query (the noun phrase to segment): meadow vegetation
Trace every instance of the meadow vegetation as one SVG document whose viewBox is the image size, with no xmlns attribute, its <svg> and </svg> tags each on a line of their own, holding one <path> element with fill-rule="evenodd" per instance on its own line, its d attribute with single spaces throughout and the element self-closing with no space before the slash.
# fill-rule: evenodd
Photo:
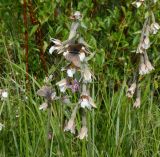
<svg viewBox="0 0 160 157">
<path fill-rule="evenodd" d="M 149 36 L 151 44 L 147 50 L 148 56 L 154 68 L 149 74 L 142 75 L 138 78 L 141 88 L 141 101 L 140 108 L 133 108 L 135 97 L 129 98 L 126 96 L 127 90 L 131 84 L 136 71 L 139 66 L 139 56 L 136 52 L 141 36 L 141 32 L 146 18 L 153 12 L 155 17 L 156 22 L 160 24 L 160 1 L 145 0 L 142 5 L 138 8 L 132 5 L 132 1 L 87 0 L 77 1 L 67 0 L 0 0 L 0 7 L 0 95 L 0 157 L 69 157 L 160 157 L 160 68 L 160 31 Z M 63 56 L 55 53 L 50 54 L 49 49 L 51 46 L 50 38 L 55 38 L 64 41 L 68 38 L 70 32 L 71 22 L 70 17 L 77 9 L 83 15 L 82 28 L 78 32 L 90 46 L 90 51 L 95 53 L 92 59 L 88 61 L 91 70 L 95 77 L 89 85 L 91 96 L 94 100 L 97 108 L 89 110 L 86 108 L 88 132 L 88 138 L 81 140 L 77 138 L 78 133 L 81 127 L 81 112 L 78 112 L 76 119 L 77 130 L 74 135 L 69 132 L 64 132 L 65 123 L 70 117 L 75 104 L 64 104 L 59 101 L 53 101 L 50 108 L 51 112 L 39 110 L 39 106 L 44 102 L 44 99 L 38 96 L 37 92 L 44 84 L 45 77 L 53 74 L 51 84 L 57 93 L 57 95 L 61 95 L 60 91 L 56 84 L 60 80 L 64 78 L 66 74 L 60 70 L 66 63 Z M 68 95 L 72 95 L 71 102 L 77 102 L 79 94 L 68 91 Z M 48 134 L 48 114 L 50 114 L 50 134 Z"/>
</svg>

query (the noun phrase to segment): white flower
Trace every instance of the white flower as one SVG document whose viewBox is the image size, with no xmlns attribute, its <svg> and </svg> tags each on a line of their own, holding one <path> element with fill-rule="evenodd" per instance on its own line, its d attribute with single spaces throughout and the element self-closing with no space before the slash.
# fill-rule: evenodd
<svg viewBox="0 0 160 157">
<path fill-rule="evenodd" d="M 140 108 L 141 101 L 139 96 L 137 99 L 136 97 L 136 100 L 133 105 L 133 107 L 138 108 Z"/>
<path fill-rule="evenodd" d="M 91 106 L 88 99 L 86 98 L 81 98 L 81 103 L 80 104 L 82 108 L 86 108 L 85 107 L 89 109 L 91 109 Z"/>
<path fill-rule="evenodd" d="M 150 29 L 151 33 L 156 34 L 160 28 L 159 24 L 155 22 L 151 24 Z"/>
<path fill-rule="evenodd" d="M 67 74 L 69 77 L 73 77 L 74 73 L 75 75 L 76 69 L 74 68 L 70 68 L 68 69 L 67 70 Z"/>
<path fill-rule="evenodd" d="M 86 126 L 83 126 L 80 131 L 78 136 L 77 137 L 82 140 L 83 139 L 88 137 L 88 130 Z"/>
<path fill-rule="evenodd" d="M 7 98 L 8 96 L 8 92 L 6 91 L 2 91 L 1 96 L 3 98 Z"/>
<path fill-rule="evenodd" d="M 88 92 L 84 92 L 81 94 L 81 98 L 79 102 L 81 107 L 84 108 L 92 109 L 90 108 L 92 107 L 96 108 L 96 106 L 93 100 L 87 93 Z"/>
<path fill-rule="evenodd" d="M 62 79 L 62 80 L 56 83 L 56 85 L 58 85 L 60 89 L 60 91 L 64 93 L 66 91 L 67 87 L 67 80 L 66 79 Z"/>
<path fill-rule="evenodd" d="M 48 106 L 49 105 L 45 102 L 46 103 L 42 103 L 39 107 L 39 110 L 46 110 Z"/>
<path fill-rule="evenodd" d="M 134 93 L 135 93 L 136 87 L 136 83 L 134 83 L 136 82 L 132 83 L 130 87 L 127 91 L 126 97 L 127 96 L 128 98 L 132 98 Z"/>
<path fill-rule="evenodd" d="M 85 58 L 85 53 L 84 52 L 80 52 L 79 57 L 81 62 L 83 62 Z"/>
<path fill-rule="evenodd" d="M 0 123 L 0 131 L 5 127 L 4 124 Z"/>
<path fill-rule="evenodd" d="M 73 118 L 71 118 L 68 122 L 64 129 L 64 131 L 69 131 L 74 134 L 75 134 L 75 123 Z"/>
</svg>

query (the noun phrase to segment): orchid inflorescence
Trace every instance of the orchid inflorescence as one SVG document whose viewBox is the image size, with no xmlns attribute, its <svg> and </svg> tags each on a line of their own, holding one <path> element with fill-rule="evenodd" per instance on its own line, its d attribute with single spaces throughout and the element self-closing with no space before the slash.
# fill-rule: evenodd
<svg viewBox="0 0 160 157">
<path fill-rule="evenodd" d="M 138 82 L 138 77 L 141 76 L 148 74 L 152 71 L 154 70 L 154 68 L 151 63 L 148 56 L 147 51 L 150 47 L 151 45 L 150 38 L 149 40 L 150 34 L 151 34 L 155 35 L 158 31 L 160 28 L 159 24 L 156 22 L 155 21 L 155 17 L 152 11 L 150 11 L 148 16 L 146 18 L 141 32 L 141 36 L 140 41 L 137 48 L 136 53 L 139 54 L 139 66 L 137 71 L 135 75 L 132 83 L 130 87 L 127 91 L 127 97 L 132 98 L 135 93 L 136 97 L 136 100 L 133 105 L 135 108 L 139 108 L 141 103 L 141 98 L 140 86 Z M 140 5 L 145 3 L 145 0 L 140 0 L 132 3 L 135 7 L 140 8 L 138 7 L 142 6 Z M 153 3 L 156 3 L 156 1 L 153 1 Z"/>
<path fill-rule="evenodd" d="M 89 51 L 89 47 L 90 47 L 77 32 L 79 27 L 81 26 L 82 14 L 78 11 L 77 11 L 69 18 L 73 21 L 71 27 L 68 39 L 64 41 L 63 42 L 57 39 L 52 38 L 51 41 L 54 45 L 50 47 L 49 52 L 50 54 L 55 53 L 56 53 L 63 56 L 67 62 L 69 62 L 66 67 L 61 70 L 62 72 L 66 71 L 66 78 L 64 78 L 55 84 L 59 87 L 59 89 L 63 96 L 61 97 L 57 97 L 55 92 L 53 92 L 51 87 L 47 86 L 43 86 L 37 93 L 40 97 L 41 96 L 45 97 L 47 101 L 40 106 L 40 109 L 46 109 L 50 103 L 48 102 L 50 102 L 57 99 L 61 99 L 65 100 L 62 102 L 65 102 L 70 103 L 69 96 L 66 95 L 66 91 L 70 89 L 72 93 L 78 92 L 80 96 L 79 100 L 76 104 L 72 112 L 71 117 L 64 127 L 64 131 L 69 131 L 74 134 L 75 132 L 75 128 L 76 124 L 75 123 L 76 115 L 79 109 L 81 108 L 82 123 L 82 128 L 81 128 L 78 136 L 76 136 L 80 139 L 83 139 L 87 137 L 87 131 L 88 133 L 86 118 L 86 109 L 96 108 L 96 106 L 93 100 L 90 95 L 89 91 L 89 87 L 88 85 L 91 81 L 92 83 L 93 75 L 88 65 L 88 61 L 93 55 L 93 53 Z M 52 76 L 50 76 L 44 80 L 46 80 L 46 82 L 51 79 L 52 79 Z"/>
</svg>

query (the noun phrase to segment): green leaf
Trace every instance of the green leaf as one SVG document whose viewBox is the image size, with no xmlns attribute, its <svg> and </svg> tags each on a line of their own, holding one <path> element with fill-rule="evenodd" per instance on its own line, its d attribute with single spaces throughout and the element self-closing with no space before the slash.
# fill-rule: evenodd
<svg viewBox="0 0 160 157">
<path fill-rule="evenodd" d="M 39 26 L 40 25 L 36 25 L 34 26 L 33 26 L 29 35 L 31 37 L 36 31 Z"/>
</svg>

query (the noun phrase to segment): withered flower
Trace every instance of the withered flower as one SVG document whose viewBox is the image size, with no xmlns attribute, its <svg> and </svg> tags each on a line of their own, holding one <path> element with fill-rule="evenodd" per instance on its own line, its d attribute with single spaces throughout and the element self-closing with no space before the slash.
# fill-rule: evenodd
<svg viewBox="0 0 160 157">
<path fill-rule="evenodd" d="M 81 140 L 88 137 L 88 130 L 86 126 L 83 126 L 80 131 L 77 137 Z"/>
<path fill-rule="evenodd" d="M 141 102 L 141 92 L 139 87 L 137 87 L 136 92 L 136 100 L 133 105 L 133 107 L 138 108 L 140 108 Z"/>
<path fill-rule="evenodd" d="M 64 131 L 69 131 L 74 134 L 75 134 L 75 122 L 76 114 L 78 110 L 78 103 L 73 110 L 72 113 L 71 117 L 68 122 L 66 126 L 64 127 Z"/>
</svg>

